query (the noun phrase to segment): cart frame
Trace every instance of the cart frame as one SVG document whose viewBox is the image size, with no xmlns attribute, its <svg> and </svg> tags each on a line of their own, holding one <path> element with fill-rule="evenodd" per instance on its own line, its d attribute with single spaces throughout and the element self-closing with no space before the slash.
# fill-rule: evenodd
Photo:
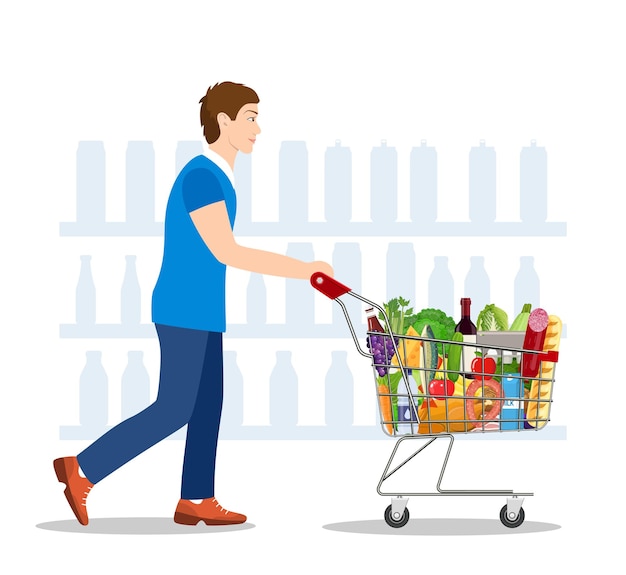
<svg viewBox="0 0 626 575">
<path fill-rule="evenodd" d="M 407 505 L 409 496 L 507 496 L 507 501 L 500 511 L 500 520 L 505 527 L 514 528 L 524 523 L 525 515 L 522 505 L 525 497 L 535 495 L 531 492 L 518 492 L 508 489 L 443 489 L 441 485 L 453 446 L 455 433 L 466 433 L 470 431 L 431 433 L 413 433 L 420 424 L 419 410 L 412 393 L 408 375 L 399 352 L 396 337 L 408 337 L 401 334 L 392 334 L 390 330 L 384 334 L 390 338 L 398 364 L 396 367 L 401 371 L 402 378 L 412 411 L 411 424 L 411 433 L 398 435 L 388 433 L 384 426 L 398 423 L 398 421 L 386 421 L 380 412 L 383 429 L 388 436 L 398 438 L 377 486 L 378 495 L 392 497 L 390 505 L 385 510 L 384 517 L 387 524 L 392 527 L 398 528 L 406 525 L 410 517 Z M 383 484 L 393 475 L 416 457 L 437 440 L 445 437 L 449 442 L 434 491 L 425 492 L 397 491 L 383 491 Z M 350 295 L 380 312 L 387 326 L 391 325 L 384 308 L 372 301 L 354 292 L 347 286 L 320 272 L 311 275 L 311 285 L 316 289 L 340 305 L 357 350 L 362 355 L 371 359 L 375 374 L 377 365 L 374 360 L 374 354 L 362 349 L 345 303 L 340 298 L 344 295 Z M 544 352 L 489 344 L 482 349 L 498 348 L 502 350 L 521 353 L 540 354 L 542 361 L 558 362 L 558 351 Z M 400 462 L 391 469 L 392 464 L 402 442 L 416 440 L 426 441 Z M 432 340 L 437 343 L 467 345 L 466 343 L 443 340 Z M 552 387 L 549 396 L 536 399 L 542 403 L 552 402 Z M 473 429 L 482 433 L 492 433 L 483 424 L 482 429 Z M 445 422 L 451 429 L 452 420 L 443 419 L 438 423 Z M 521 423 L 515 431 L 531 431 L 522 427 Z M 497 428 L 496 432 L 514 431 Z M 505 397 L 499 396 L 496 401 L 503 402 Z M 481 348 L 479 344 L 471 343 L 472 347 Z M 463 400 L 470 399 L 470 396 L 462 395 Z M 391 368 L 387 361 L 384 367 Z M 374 333 L 367 331 L 368 337 Z M 536 379 L 542 381 L 541 374 Z M 539 431 L 538 427 L 533 431 Z M 461 420 L 467 422 L 472 420 Z"/>
</svg>

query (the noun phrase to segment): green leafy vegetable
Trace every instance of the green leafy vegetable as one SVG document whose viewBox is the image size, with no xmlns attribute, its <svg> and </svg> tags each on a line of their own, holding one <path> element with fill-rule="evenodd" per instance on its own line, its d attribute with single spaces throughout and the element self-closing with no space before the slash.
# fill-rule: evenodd
<svg viewBox="0 0 626 575">
<path fill-rule="evenodd" d="M 405 318 L 413 314 L 413 309 L 408 307 L 410 302 L 401 297 L 399 297 L 390 299 L 387 303 L 383 304 L 385 311 L 391 325 L 389 326 L 384 326 L 387 330 L 397 334 L 404 335 L 410 324 L 406 324 Z M 379 314 L 379 319 L 384 322 L 384 317 L 382 313 Z"/>
<path fill-rule="evenodd" d="M 507 313 L 493 304 L 487 304 L 483 310 L 479 313 L 476 324 L 478 330 L 483 331 L 507 331 L 509 326 Z"/>
<path fill-rule="evenodd" d="M 456 323 L 454 319 L 441 310 L 433 308 L 425 308 L 412 317 L 406 318 L 416 331 L 421 334 L 425 325 L 430 325 L 435 339 L 446 340 L 451 340 L 455 330 Z M 439 355 L 447 354 L 449 349 L 449 344 L 445 344 L 437 343 Z"/>
</svg>

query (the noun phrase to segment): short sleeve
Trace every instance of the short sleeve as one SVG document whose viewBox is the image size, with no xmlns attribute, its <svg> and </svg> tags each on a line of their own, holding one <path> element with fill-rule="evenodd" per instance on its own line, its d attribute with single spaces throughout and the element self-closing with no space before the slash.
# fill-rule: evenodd
<svg viewBox="0 0 626 575">
<path fill-rule="evenodd" d="M 202 207 L 225 199 L 222 188 L 217 178 L 210 170 L 202 168 L 197 168 L 190 171 L 185 177 L 183 181 L 182 190 L 183 199 L 187 211 L 191 212 Z"/>
</svg>

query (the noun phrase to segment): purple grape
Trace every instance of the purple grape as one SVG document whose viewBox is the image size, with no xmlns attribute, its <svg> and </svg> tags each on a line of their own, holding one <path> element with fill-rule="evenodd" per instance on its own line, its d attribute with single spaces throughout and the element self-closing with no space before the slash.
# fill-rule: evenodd
<svg viewBox="0 0 626 575">
<path fill-rule="evenodd" d="M 387 374 L 387 368 L 390 364 L 391 360 L 395 354 L 395 351 L 393 341 L 390 337 L 382 335 L 370 335 L 367 339 L 367 344 L 368 348 L 373 355 L 374 364 L 379 375 L 382 377 Z M 398 338 L 394 338 L 397 346 L 398 343 Z"/>
</svg>

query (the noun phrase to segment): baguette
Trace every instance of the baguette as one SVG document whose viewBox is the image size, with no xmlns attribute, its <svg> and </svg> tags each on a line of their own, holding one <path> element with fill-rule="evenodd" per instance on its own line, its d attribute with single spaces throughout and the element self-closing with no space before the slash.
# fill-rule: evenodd
<svg viewBox="0 0 626 575">
<path fill-rule="evenodd" d="M 527 413 L 527 420 L 530 425 L 539 429 L 543 427 L 547 424 L 550 410 L 552 391 L 552 383 L 555 366 L 554 362 L 544 361 L 541 363 L 540 380 L 536 379 L 532 381 L 529 397 L 529 405 Z M 550 315 L 543 347 L 543 351 L 558 351 L 559 349 L 562 327 L 562 323 L 559 317 L 555 315 Z"/>
</svg>

